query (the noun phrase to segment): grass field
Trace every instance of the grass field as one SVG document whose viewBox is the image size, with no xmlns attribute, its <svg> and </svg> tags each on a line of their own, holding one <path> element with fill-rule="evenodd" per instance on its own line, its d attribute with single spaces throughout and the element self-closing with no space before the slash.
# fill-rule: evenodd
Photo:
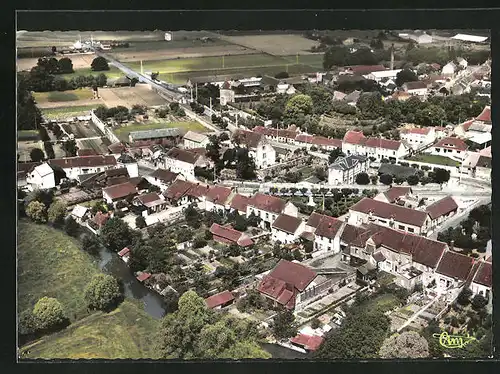
<svg viewBox="0 0 500 374">
<path fill-rule="evenodd" d="M 460 162 L 454 160 L 450 158 L 444 156 L 427 154 L 419 154 L 421 155 L 416 155 L 406 159 L 406 160 L 411 161 L 423 162 L 433 164 L 449 166 L 460 166 Z"/>
<path fill-rule="evenodd" d="M 22 348 L 21 353 L 26 353 L 21 357 L 26 358 L 61 359 L 65 358 L 74 359 L 93 359 L 97 358 L 108 359 L 128 359 L 155 358 L 154 347 L 154 336 L 159 326 L 159 321 L 152 318 L 136 303 L 126 299 L 116 310 L 107 314 L 98 312 L 86 318 L 71 325 L 66 329 Z"/>
<path fill-rule="evenodd" d="M 375 308 L 381 310 L 379 311 L 385 312 L 393 309 L 399 305 L 401 305 L 399 301 L 394 295 L 390 294 L 383 294 L 381 295 L 376 297 L 368 302 L 367 307 L 370 310 Z"/>
<path fill-rule="evenodd" d="M 21 131 L 17 131 L 17 136 L 18 140 L 39 140 L 40 138 L 39 131 L 37 130 L 19 130 Z"/>
<path fill-rule="evenodd" d="M 44 225 L 39 225 L 26 221 L 19 221 L 18 232 L 18 302 L 19 312 L 32 309 L 37 301 L 43 296 L 54 297 L 58 299 L 65 309 L 70 320 L 75 321 L 87 315 L 86 307 L 83 295 L 83 290 L 94 274 L 98 273 L 98 268 L 90 256 L 79 248 L 78 242 L 62 232 Z"/>
<path fill-rule="evenodd" d="M 124 141 L 128 141 L 128 137 L 130 132 L 137 131 L 141 131 L 158 129 L 163 128 L 174 128 L 176 127 L 188 131 L 190 130 L 196 132 L 205 132 L 209 130 L 198 122 L 190 121 L 181 122 L 155 122 L 143 124 L 139 124 L 139 123 L 127 126 L 122 127 L 118 129 L 113 130 L 117 137 Z"/>
<path fill-rule="evenodd" d="M 33 96 L 37 103 L 58 102 L 63 102 L 83 100 L 88 100 L 92 99 L 93 95 L 92 90 L 88 89 L 79 89 L 75 90 L 62 91 L 40 92 L 35 92 Z"/>
<path fill-rule="evenodd" d="M 49 120 L 64 119 L 73 117 L 81 115 L 88 115 L 91 110 L 97 108 L 98 104 L 94 105 L 74 106 L 70 107 L 58 108 L 42 109 L 42 114 L 45 118 Z"/>
<path fill-rule="evenodd" d="M 75 69 L 74 73 L 69 74 L 65 74 L 59 75 L 61 77 L 67 79 L 75 78 L 78 76 L 90 76 L 88 75 L 96 76 L 100 75 L 102 73 L 106 75 L 108 79 L 114 79 L 122 77 L 124 74 L 117 68 L 113 66 L 110 66 L 110 70 L 104 71 L 92 71 L 90 67 L 86 68 L 83 68 Z"/>
</svg>

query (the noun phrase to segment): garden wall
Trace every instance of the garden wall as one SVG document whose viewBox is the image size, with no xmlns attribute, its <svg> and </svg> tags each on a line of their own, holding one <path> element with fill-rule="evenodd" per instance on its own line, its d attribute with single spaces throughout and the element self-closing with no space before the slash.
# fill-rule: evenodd
<svg viewBox="0 0 500 374">
<path fill-rule="evenodd" d="M 91 119 L 94 124 L 100 129 L 111 142 L 115 143 L 119 143 L 120 141 L 112 131 L 112 130 L 103 123 L 95 114 L 93 110 L 91 112 Z"/>
</svg>

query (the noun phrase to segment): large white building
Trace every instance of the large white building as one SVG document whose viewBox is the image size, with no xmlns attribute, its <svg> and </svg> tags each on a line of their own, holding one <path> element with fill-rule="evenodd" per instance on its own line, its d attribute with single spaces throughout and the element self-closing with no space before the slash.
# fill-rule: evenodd
<svg viewBox="0 0 500 374">
<path fill-rule="evenodd" d="M 49 165 L 49 164 L 44 162 L 40 165 L 36 166 L 32 171 L 26 174 L 26 181 L 28 185 L 28 189 L 32 191 L 36 189 L 50 189 L 56 186 L 55 182 L 55 178 L 54 171 Z"/>
<path fill-rule="evenodd" d="M 395 80 L 397 76 L 398 73 L 402 71 L 402 69 L 398 69 L 394 70 L 391 70 L 375 71 L 363 76 L 367 79 L 373 80 L 377 82 L 377 83 L 383 80 L 384 79 L 390 79 Z"/>
<path fill-rule="evenodd" d="M 435 129 L 432 127 L 426 127 L 422 128 L 415 128 L 403 129 L 400 131 L 400 135 L 401 139 L 405 141 L 411 148 L 415 150 L 426 146 L 434 143 L 437 137 Z"/>
<path fill-rule="evenodd" d="M 255 132 L 243 130 L 238 130 L 233 137 L 233 142 L 248 149 L 250 157 L 252 157 L 255 163 L 257 169 L 262 169 L 270 167 L 276 163 L 276 152 L 264 135 Z"/>
<path fill-rule="evenodd" d="M 359 155 L 352 154 L 352 155 L 337 158 L 328 168 L 328 185 L 345 184 L 351 184 L 355 183 L 356 177 L 359 174 L 363 172 L 367 172 L 369 168 L 369 161 L 367 157 Z"/>
<path fill-rule="evenodd" d="M 343 153 L 347 155 L 355 154 L 356 155 L 361 155 L 369 157 L 373 157 L 378 160 L 380 160 L 384 158 L 397 160 L 404 157 L 408 154 L 408 149 L 404 143 L 400 141 L 384 139 L 383 138 L 365 137 L 362 132 L 350 130 L 346 133 L 343 139 L 342 148 Z"/>
<path fill-rule="evenodd" d="M 58 159 L 50 159 L 48 162 L 52 168 L 57 167 L 61 168 L 65 172 L 67 179 L 78 180 L 80 175 L 98 173 L 110 169 L 116 168 L 118 164 L 116 158 L 112 155 L 98 155 L 96 156 L 73 157 Z"/>
<path fill-rule="evenodd" d="M 210 142 L 208 136 L 204 134 L 196 133 L 192 131 L 189 131 L 184 135 L 183 140 L 184 148 L 186 149 L 201 148 L 205 148 L 209 143 Z"/>
</svg>

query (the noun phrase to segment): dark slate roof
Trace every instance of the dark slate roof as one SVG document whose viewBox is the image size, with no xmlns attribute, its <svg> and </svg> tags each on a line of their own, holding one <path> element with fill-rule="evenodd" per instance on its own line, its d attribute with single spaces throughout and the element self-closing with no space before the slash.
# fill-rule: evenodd
<svg viewBox="0 0 500 374">
<path fill-rule="evenodd" d="M 411 167 L 407 167 L 399 165 L 387 163 L 382 163 L 378 170 L 379 175 L 380 174 L 388 174 L 394 176 L 392 177 L 397 177 L 397 176 L 401 177 L 406 178 L 411 175 L 415 175 L 417 174 L 417 170 L 416 169 Z"/>
<path fill-rule="evenodd" d="M 359 163 L 360 163 L 366 162 L 367 158 L 364 156 L 360 155 L 349 155 L 349 156 L 337 158 L 334 163 L 329 166 L 329 168 L 345 171 L 350 169 L 354 167 Z"/>
</svg>

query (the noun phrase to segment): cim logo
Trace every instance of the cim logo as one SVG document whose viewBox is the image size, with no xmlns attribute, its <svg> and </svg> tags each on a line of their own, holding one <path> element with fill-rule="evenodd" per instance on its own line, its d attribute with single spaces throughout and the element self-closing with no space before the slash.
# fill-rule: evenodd
<svg viewBox="0 0 500 374">
<path fill-rule="evenodd" d="M 441 346 L 452 349 L 457 348 L 463 348 L 472 341 L 477 339 L 468 335 L 466 336 L 454 335 L 450 335 L 446 332 L 442 332 L 441 334 L 433 334 L 433 337 L 438 338 Z"/>
</svg>

